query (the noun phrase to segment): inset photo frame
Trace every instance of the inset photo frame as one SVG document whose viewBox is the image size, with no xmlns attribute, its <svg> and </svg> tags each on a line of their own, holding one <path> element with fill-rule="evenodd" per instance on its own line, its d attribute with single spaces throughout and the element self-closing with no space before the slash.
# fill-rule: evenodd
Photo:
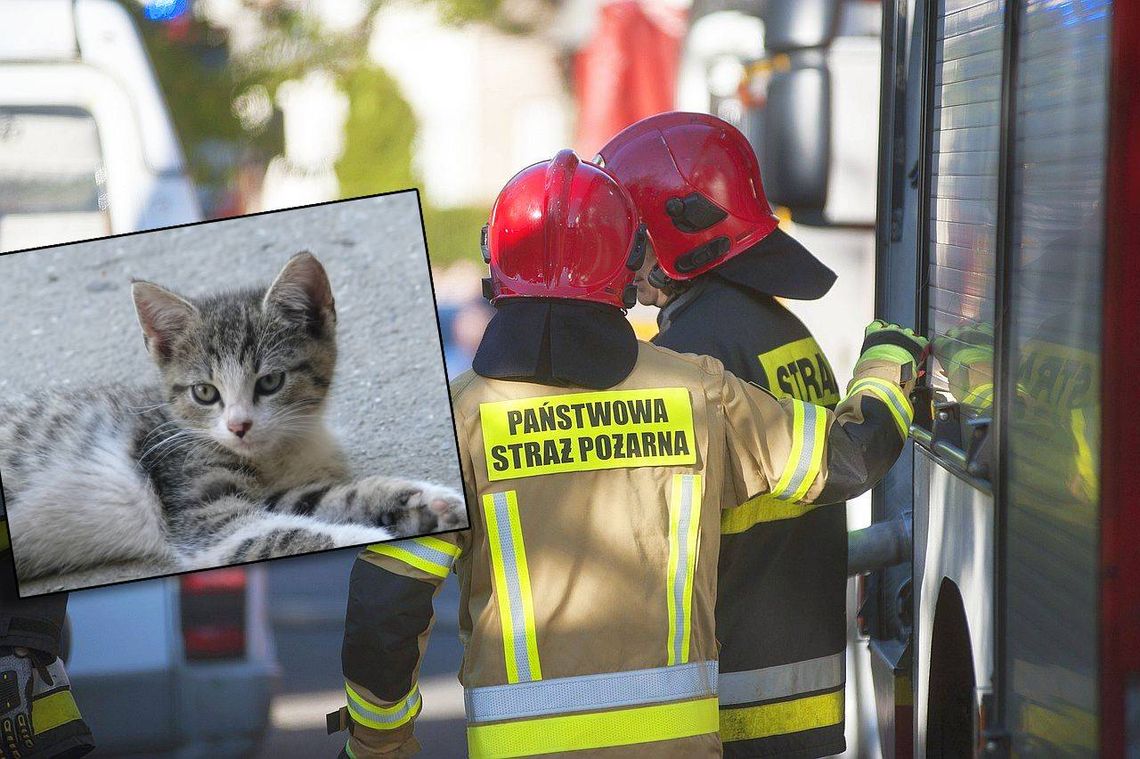
<svg viewBox="0 0 1140 759">
<path fill-rule="evenodd" d="M 412 190 L 5 254 L 0 259 L 0 479 L 20 595 L 26 597 L 467 528 L 468 524 L 418 192 Z"/>
</svg>

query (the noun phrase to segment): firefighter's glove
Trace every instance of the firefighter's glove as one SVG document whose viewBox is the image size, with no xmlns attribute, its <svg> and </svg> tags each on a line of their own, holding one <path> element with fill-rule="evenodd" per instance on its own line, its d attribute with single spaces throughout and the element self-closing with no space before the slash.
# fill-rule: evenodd
<svg viewBox="0 0 1140 759">
<path fill-rule="evenodd" d="M 875 320 L 869 324 L 865 331 L 865 339 L 862 346 L 860 360 L 883 360 L 910 367 L 913 373 L 924 358 L 929 342 L 925 337 L 915 334 L 913 330 L 879 320 Z"/>
<path fill-rule="evenodd" d="M 0 647 L 0 756 L 4 759 L 73 759 L 89 753 L 94 747 L 90 732 L 80 716 L 70 692 L 70 685 L 61 661 L 53 655 L 23 648 Z"/>
</svg>

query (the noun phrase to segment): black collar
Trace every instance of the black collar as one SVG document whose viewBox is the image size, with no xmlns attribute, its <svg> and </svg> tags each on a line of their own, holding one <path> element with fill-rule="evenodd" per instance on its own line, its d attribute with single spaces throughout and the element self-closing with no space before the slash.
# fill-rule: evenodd
<svg viewBox="0 0 1140 759">
<path fill-rule="evenodd" d="M 633 369 L 637 359 L 638 345 L 633 329 L 621 310 L 615 307 L 579 301 L 529 298 L 513 298 L 502 301 L 489 323 L 472 363 L 472 369 L 480 376 L 497 379 L 530 382 L 547 385 L 602 389 L 614 386 L 626 378 Z"/>
</svg>

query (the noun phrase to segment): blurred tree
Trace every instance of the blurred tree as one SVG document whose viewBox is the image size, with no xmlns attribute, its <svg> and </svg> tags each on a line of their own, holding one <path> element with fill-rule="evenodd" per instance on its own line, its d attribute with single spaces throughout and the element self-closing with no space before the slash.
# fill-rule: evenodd
<svg viewBox="0 0 1140 759">
<path fill-rule="evenodd" d="M 472 22 L 483 22 L 492 23 L 501 30 L 516 33 L 530 33 L 549 22 L 553 11 L 563 4 L 563 0 L 419 0 L 419 2 L 437 7 L 441 16 L 446 22 L 459 25 Z"/>
<path fill-rule="evenodd" d="M 341 75 L 340 85 L 349 98 L 349 114 L 345 128 L 346 136 L 344 153 L 335 167 L 342 197 L 352 197 L 388 190 L 414 187 L 417 183 L 412 170 L 412 146 L 416 131 L 416 120 L 412 109 L 401 96 L 396 82 L 381 68 L 365 65 Z"/>
<path fill-rule="evenodd" d="M 349 100 L 344 153 L 334 166 L 342 197 L 352 197 L 419 186 L 412 157 L 417 125 L 414 113 L 394 80 L 368 57 L 368 41 L 376 12 L 389 0 L 370 0 L 358 24 L 334 32 L 325 28 L 319 17 L 299 4 L 268 0 L 245 9 L 256 13 L 262 33 L 255 46 L 236 55 L 230 49 L 227 31 L 213 26 L 192 12 L 167 22 L 147 19 L 135 0 L 121 0 L 136 18 L 188 159 L 191 174 L 203 193 L 203 205 L 209 214 L 220 210 L 233 190 L 241 162 L 265 162 L 283 150 L 280 116 L 272 107 L 278 86 L 318 68 L 330 73 Z M 423 196 L 424 218 L 433 265 L 445 265 L 460 259 L 479 261 L 479 233 L 488 216 L 489 207 L 436 208 L 429 197 Z M 416 0 L 436 6 L 447 23 L 491 23 L 506 31 L 528 32 L 560 4 L 558 0 Z M 240 112 L 242 102 L 260 100 L 268 116 L 251 121 Z"/>
<path fill-rule="evenodd" d="M 427 244 L 432 266 L 445 267 L 457 261 L 465 260 L 477 263 L 482 263 L 479 241 L 482 226 L 487 223 L 490 209 L 486 207 L 464 207 L 443 209 L 433 208 L 425 201 L 423 211 L 424 221 L 427 234 Z"/>
<path fill-rule="evenodd" d="M 239 151 L 258 152 L 268 156 L 280 151 L 282 140 L 279 130 L 264 128 L 251 132 L 243 127 L 233 108 L 235 86 L 225 33 L 188 14 L 168 22 L 157 22 L 147 19 L 138 3 L 128 1 L 125 6 L 135 18 L 186 157 L 190 173 L 196 184 L 208 192 L 233 181 L 234 159 Z"/>
</svg>

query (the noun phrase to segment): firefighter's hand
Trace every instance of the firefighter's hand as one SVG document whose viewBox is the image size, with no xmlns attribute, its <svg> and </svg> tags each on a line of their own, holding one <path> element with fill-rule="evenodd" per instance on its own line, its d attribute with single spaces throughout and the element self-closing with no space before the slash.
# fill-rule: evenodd
<svg viewBox="0 0 1140 759">
<path fill-rule="evenodd" d="M 901 365 L 921 363 L 929 343 L 925 337 L 917 334 L 911 329 L 879 320 L 875 320 L 869 324 L 865 331 L 865 338 L 861 351 L 861 359 L 875 359 L 896 361 Z"/>
</svg>

